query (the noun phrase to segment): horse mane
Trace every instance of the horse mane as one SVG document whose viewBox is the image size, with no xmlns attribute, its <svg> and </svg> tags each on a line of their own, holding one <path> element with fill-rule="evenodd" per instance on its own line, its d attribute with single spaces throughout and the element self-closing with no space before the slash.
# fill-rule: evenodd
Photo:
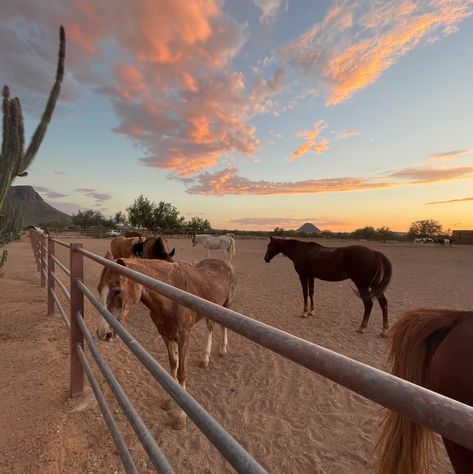
<svg viewBox="0 0 473 474">
<path fill-rule="evenodd" d="M 405 313 L 394 325 L 389 332 L 389 338 L 390 352 L 389 359 L 392 364 L 392 374 L 421 386 L 425 386 L 425 379 L 429 366 L 430 361 L 437 347 L 458 320 L 459 316 L 458 312 L 446 309 L 416 309 Z M 423 474 L 428 472 L 429 460 L 429 453 L 432 442 L 432 432 L 426 428 L 413 422 L 396 412 L 389 412 L 384 421 L 382 431 L 376 446 L 381 452 L 378 462 L 378 474 L 399 474 L 410 473 Z"/>
<path fill-rule="evenodd" d="M 132 246 L 132 251 L 135 256 L 142 258 L 143 256 L 144 249 L 144 245 L 145 241 L 140 241 Z"/>
</svg>

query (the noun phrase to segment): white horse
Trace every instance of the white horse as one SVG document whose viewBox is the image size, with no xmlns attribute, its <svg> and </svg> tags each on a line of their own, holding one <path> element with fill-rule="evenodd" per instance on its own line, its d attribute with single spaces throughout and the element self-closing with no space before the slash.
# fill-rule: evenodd
<svg viewBox="0 0 473 474">
<path fill-rule="evenodd" d="M 226 235 L 219 236 L 215 236 L 208 234 L 198 234 L 192 236 L 192 240 L 193 248 L 197 243 L 201 243 L 206 251 L 206 257 L 210 259 L 210 249 L 221 249 L 224 254 L 225 260 L 231 262 L 232 256 L 236 254 L 236 247 L 235 240 L 232 236 Z"/>
</svg>

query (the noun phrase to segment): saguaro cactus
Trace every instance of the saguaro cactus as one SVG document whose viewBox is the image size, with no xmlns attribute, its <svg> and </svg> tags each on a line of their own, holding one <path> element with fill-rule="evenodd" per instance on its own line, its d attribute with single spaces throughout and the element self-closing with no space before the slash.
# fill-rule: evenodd
<svg viewBox="0 0 473 474">
<path fill-rule="evenodd" d="M 40 122 L 32 137 L 29 147 L 24 152 L 24 128 L 20 100 L 16 97 L 10 100 L 10 92 L 8 86 L 4 86 L 3 91 L 3 136 L 0 157 L 0 210 L 3 208 L 9 186 L 17 176 L 27 176 L 27 169 L 33 160 L 40 146 L 45 134 L 56 104 L 64 74 L 65 46 L 65 31 L 61 25 L 60 30 L 60 40 L 56 78 Z"/>
</svg>

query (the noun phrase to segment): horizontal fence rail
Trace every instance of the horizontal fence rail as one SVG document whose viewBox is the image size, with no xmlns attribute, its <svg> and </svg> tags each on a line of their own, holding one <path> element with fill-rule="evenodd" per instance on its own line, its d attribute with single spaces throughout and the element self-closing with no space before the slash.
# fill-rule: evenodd
<svg viewBox="0 0 473 474">
<path fill-rule="evenodd" d="M 82 347 L 84 337 L 93 358 L 154 465 L 159 472 L 173 472 L 167 460 L 163 455 L 101 355 L 83 319 L 84 294 L 96 309 L 139 360 L 237 471 L 247 473 L 265 473 L 264 468 L 223 429 L 126 330 L 83 283 L 83 256 L 88 258 L 135 281 L 140 284 L 218 323 L 256 343 L 391 410 L 395 411 L 457 443 L 473 451 L 473 407 L 461 403 L 275 328 L 108 260 L 82 248 L 82 244 L 67 244 L 32 230 L 30 234 L 32 248 L 43 287 L 47 279 L 48 287 L 48 315 L 57 306 L 66 325 L 71 328 L 71 395 L 81 393 L 84 368 L 108 427 L 127 472 L 136 472 L 136 468 L 113 419 L 88 363 Z M 54 243 L 70 249 L 71 260 L 69 269 L 54 255 Z M 68 318 L 54 290 L 54 282 L 59 285 L 70 302 L 70 314 Z M 70 294 L 54 272 L 56 264 L 70 277 Z"/>
<path fill-rule="evenodd" d="M 381 405 L 406 416 L 415 422 L 421 424 L 453 441 L 473 450 L 473 407 L 446 397 L 312 343 L 218 305 L 96 255 L 84 249 L 78 251 L 97 262 L 191 309 L 249 339 Z"/>
</svg>

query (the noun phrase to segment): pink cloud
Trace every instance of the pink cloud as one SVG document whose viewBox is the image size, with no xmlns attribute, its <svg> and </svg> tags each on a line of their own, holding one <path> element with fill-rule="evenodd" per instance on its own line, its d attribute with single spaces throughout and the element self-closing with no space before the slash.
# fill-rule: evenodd
<svg viewBox="0 0 473 474">
<path fill-rule="evenodd" d="M 446 161 L 455 159 L 464 156 L 469 155 L 473 153 L 473 148 L 469 148 L 465 149 L 455 150 L 447 152 L 434 153 L 430 155 L 430 158 L 435 161 Z"/>
<path fill-rule="evenodd" d="M 344 177 L 323 179 L 305 180 L 293 182 L 274 182 L 262 180 L 256 181 L 240 176 L 238 169 L 232 167 L 213 173 L 202 173 L 193 178 L 182 180 L 186 187 L 186 191 L 191 194 L 214 195 L 270 195 L 293 194 L 318 194 L 322 193 L 378 190 L 397 187 L 434 184 L 439 182 L 473 178 L 473 167 L 464 167 L 444 169 L 424 168 L 408 168 L 387 174 L 378 178 L 356 177 Z"/>
<path fill-rule="evenodd" d="M 373 2 L 369 0 L 347 1 L 337 1 L 329 10 L 324 18 L 298 38 L 282 47 L 279 52 L 282 58 L 292 65 L 305 76 L 325 88 L 327 92 L 326 105 L 336 105 L 349 99 L 358 91 L 375 82 L 383 72 L 424 40 L 428 44 L 434 35 L 445 36 L 457 31 L 459 22 L 472 15 L 471 0 L 431 0 L 416 3 L 409 0 L 401 0 L 389 2 Z"/>
</svg>

